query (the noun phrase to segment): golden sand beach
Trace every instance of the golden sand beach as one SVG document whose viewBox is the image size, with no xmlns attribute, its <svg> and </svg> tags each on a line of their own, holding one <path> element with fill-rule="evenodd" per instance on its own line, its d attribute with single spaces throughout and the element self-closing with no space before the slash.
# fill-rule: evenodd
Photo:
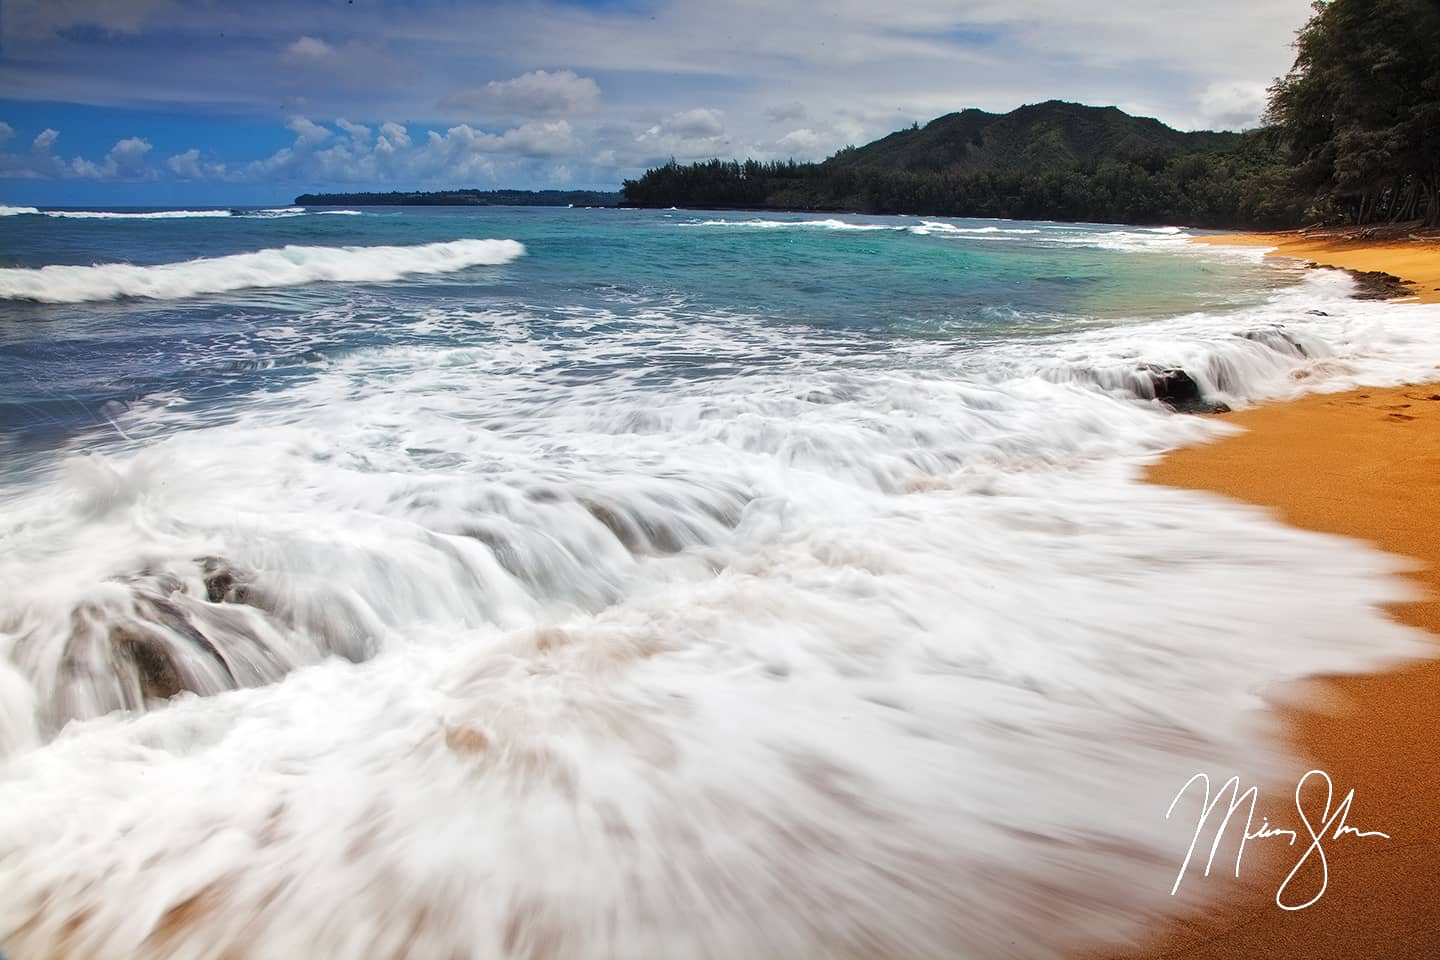
<svg viewBox="0 0 1440 960">
<path fill-rule="evenodd" d="M 1440 752 L 1436 748 L 1436 726 L 1440 719 L 1440 658 L 1376 674 L 1316 678 L 1301 689 L 1273 691 L 1271 706 L 1281 717 L 1291 749 L 1309 766 L 1329 772 L 1340 796 L 1355 788 L 1355 821 L 1383 822 L 1389 842 L 1335 842 L 1325 847 L 1330 880 L 1323 899 L 1304 911 L 1281 911 L 1273 900 L 1275 888 L 1297 859 L 1294 852 L 1253 861 L 1247 847 L 1245 883 L 1224 885 L 1220 899 L 1203 912 L 1170 923 L 1133 955 L 1147 957 L 1222 958 L 1440 958 L 1440 841 L 1435 834 L 1440 802 Z M 1287 524 L 1356 538 L 1415 561 L 1413 576 L 1425 599 L 1390 608 L 1391 617 L 1440 634 L 1440 382 L 1393 389 L 1369 389 L 1267 405 L 1225 417 L 1246 432 L 1214 443 L 1175 451 L 1148 472 L 1152 482 L 1212 492 L 1270 508 Z M 1274 246 L 1276 254 L 1352 270 L 1383 271 L 1410 280 L 1418 300 L 1440 303 L 1440 243 L 1433 239 L 1361 238 L 1339 234 L 1294 233 L 1206 238 L 1206 242 Z M 1291 794 L 1278 789 L 1262 793 L 1262 808 L 1278 822 L 1294 818 Z"/>
</svg>

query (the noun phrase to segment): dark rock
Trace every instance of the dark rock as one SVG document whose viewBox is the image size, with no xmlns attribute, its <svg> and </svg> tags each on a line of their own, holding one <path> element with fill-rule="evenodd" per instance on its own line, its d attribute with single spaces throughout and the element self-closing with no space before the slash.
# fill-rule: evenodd
<svg viewBox="0 0 1440 960">
<path fill-rule="evenodd" d="M 1183 369 L 1172 368 L 1151 370 L 1151 381 L 1155 399 L 1178 411 L 1182 411 L 1200 404 L 1203 400 L 1203 395 L 1197 382 Z"/>
<path fill-rule="evenodd" d="M 1382 271 L 1364 271 L 1348 269 L 1346 271 L 1356 283 L 1357 289 L 1353 295 L 1354 299 L 1371 300 L 1383 300 L 1414 295 L 1413 282 Z M 1312 268 L 1321 268 L 1325 266 L 1311 262 L 1308 266 Z"/>
<path fill-rule="evenodd" d="M 1184 370 L 1179 368 L 1148 367 L 1145 372 L 1150 378 L 1154 398 L 1176 412 L 1196 414 L 1203 413 L 1223 413 L 1231 411 L 1227 404 L 1206 399 L 1198 383 Z"/>
<path fill-rule="evenodd" d="M 1316 309 L 1306 311 L 1308 315 L 1327 317 L 1331 316 L 1328 312 Z"/>
</svg>

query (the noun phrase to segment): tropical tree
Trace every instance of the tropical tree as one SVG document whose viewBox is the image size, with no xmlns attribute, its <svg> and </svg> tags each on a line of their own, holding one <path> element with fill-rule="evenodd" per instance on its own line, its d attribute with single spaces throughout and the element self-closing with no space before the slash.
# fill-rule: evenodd
<svg viewBox="0 0 1440 960">
<path fill-rule="evenodd" d="M 1338 214 L 1359 223 L 1423 218 L 1430 226 L 1440 224 L 1440 0 L 1317 0 L 1312 17 L 1297 35 L 1295 60 L 1291 71 L 1272 85 L 1267 120 L 1278 128 L 1294 166 L 1297 187 L 1313 194 L 1315 215 Z"/>
</svg>

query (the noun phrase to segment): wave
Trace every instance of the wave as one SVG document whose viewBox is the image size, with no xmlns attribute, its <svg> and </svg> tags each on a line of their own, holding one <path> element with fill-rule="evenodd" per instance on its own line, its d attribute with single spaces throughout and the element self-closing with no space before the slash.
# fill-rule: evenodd
<svg viewBox="0 0 1440 960">
<path fill-rule="evenodd" d="M 123 220 L 158 220 L 212 218 L 226 218 L 232 216 L 231 210 L 169 210 L 150 212 L 77 211 L 44 211 L 43 215 L 48 217 L 66 219 Z"/>
<path fill-rule="evenodd" d="M 384 282 L 410 275 L 441 274 L 476 266 L 505 264 L 524 254 L 524 245 L 512 240 L 470 239 L 412 246 L 328 247 L 291 245 L 256 252 L 148 266 L 119 263 L 87 266 L 53 265 L 37 268 L 0 268 L 0 300 L 23 300 L 46 303 L 71 303 L 101 301 L 130 297 L 171 299 L 250 288 L 288 287 L 323 281 L 346 282 Z"/>
<path fill-rule="evenodd" d="M 707 227 L 712 226 L 735 227 L 763 229 L 820 229 L 862 231 L 894 231 L 906 228 L 885 224 L 858 224 L 831 218 L 822 220 L 809 220 L 787 221 L 758 219 L 742 220 L 707 220 L 680 224 L 684 226 Z"/>
<path fill-rule="evenodd" d="M 143 212 L 60 210 L 43 211 L 35 207 L 17 206 L 0 206 L 0 216 L 33 215 L 62 219 L 107 220 L 161 220 L 239 217 L 253 219 L 274 219 L 313 215 L 363 215 L 361 210 L 332 210 L 310 211 L 303 207 L 271 208 L 256 210 L 243 209 L 171 210 Z"/>
<path fill-rule="evenodd" d="M 1034 228 L 1003 228 L 990 225 L 978 227 L 962 227 L 949 223 L 925 220 L 919 227 L 912 226 L 908 228 L 910 232 L 919 235 L 932 235 L 936 234 L 972 236 L 1005 234 L 1010 235 L 1027 235 L 1042 234 L 1042 230 Z"/>
<path fill-rule="evenodd" d="M 679 225 L 690 227 L 737 227 L 768 230 L 791 229 L 908 233 L 920 236 L 941 235 L 976 238 L 1000 235 L 1035 235 L 1047 232 L 1039 228 L 1001 227 L 990 225 L 969 227 L 933 220 L 923 220 L 919 225 L 856 223 L 833 218 L 816 220 L 774 220 L 764 219 L 732 220 L 716 219 L 686 222 Z"/>
<path fill-rule="evenodd" d="M 271 219 L 303 216 L 308 213 L 304 207 L 288 207 L 284 208 L 269 208 L 257 210 L 249 210 L 239 209 L 232 211 L 235 215 L 255 219 Z"/>
</svg>

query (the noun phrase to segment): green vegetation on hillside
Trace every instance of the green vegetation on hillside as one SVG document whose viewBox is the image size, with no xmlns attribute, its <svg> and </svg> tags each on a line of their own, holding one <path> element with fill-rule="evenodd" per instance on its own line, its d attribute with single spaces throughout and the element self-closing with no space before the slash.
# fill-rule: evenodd
<svg viewBox="0 0 1440 960">
<path fill-rule="evenodd" d="M 1315 221 L 1358 223 L 1419 218 L 1440 223 L 1440 0 L 1321 0 L 1297 39 L 1295 67 L 1273 87 L 1267 126 L 1247 133 L 1179 132 L 1155 120 L 1131 116 L 1117 109 L 1050 101 L 999 115 L 967 109 L 838 153 L 821 163 L 704 162 L 661 166 L 623 184 L 626 205 L 723 209 L 844 210 L 877 213 L 1183 224 L 1222 228 L 1283 228 Z"/>
<path fill-rule="evenodd" d="M 490 190 L 465 189 L 461 190 L 430 192 L 347 193 L 302 194 L 293 200 L 296 205 L 318 206 L 393 205 L 444 205 L 587 206 L 617 206 L 621 194 L 613 192 L 544 190 L 540 191 L 516 190 Z"/>
<path fill-rule="evenodd" d="M 901 131 L 859 148 L 849 148 L 818 164 L 709 161 L 690 165 L 668 164 L 624 185 L 625 203 L 636 206 L 810 210 L 851 210 L 874 213 L 1189 224 L 1218 227 L 1287 225 L 1303 212 L 1286 196 L 1274 138 L 1266 134 L 1180 133 L 1152 119 L 1131 117 L 1119 110 L 1052 101 L 1000 115 L 971 110 L 938 118 L 924 127 Z"/>
</svg>

